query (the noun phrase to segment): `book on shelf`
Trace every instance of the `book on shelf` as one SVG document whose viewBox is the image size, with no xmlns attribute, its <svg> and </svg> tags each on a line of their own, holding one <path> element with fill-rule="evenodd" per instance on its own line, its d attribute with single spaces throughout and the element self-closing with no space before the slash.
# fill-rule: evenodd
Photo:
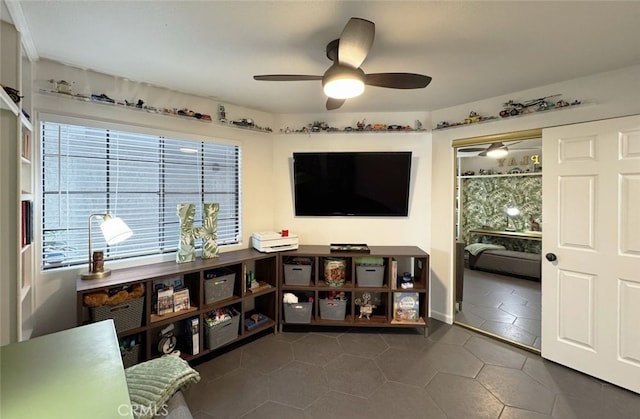
<svg viewBox="0 0 640 419">
<path fill-rule="evenodd" d="M 174 301 L 173 297 L 174 293 L 173 287 L 170 287 L 159 290 L 157 294 L 157 315 L 161 316 L 170 313 L 174 313 Z"/>
<path fill-rule="evenodd" d="M 407 292 L 395 292 L 393 300 L 393 320 L 396 322 L 416 322 L 420 321 L 419 306 L 419 293 Z"/>
<path fill-rule="evenodd" d="M 33 202 L 29 200 L 22 200 L 21 203 L 21 244 L 23 247 L 27 245 L 32 243 L 33 237 Z"/>
<path fill-rule="evenodd" d="M 31 141 L 30 134 L 28 131 L 24 131 L 22 135 L 22 146 L 21 153 L 22 157 L 28 160 L 31 160 L 30 155 L 31 157 Z"/>
<path fill-rule="evenodd" d="M 270 319 L 266 316 L 260 313 L 256 313 L 248 317 L 244 320 L 246 330 L 251 331 L 269 321 Z"/>
<path fill-rule="evenodd" d="M 185 329 L 187 351 L 192 355 L 196 355 L 199 354 L 199 332 L 200 328 L 199 323 L 199 317 L 193 317 L 185 321 L 186 324 Z"/>
<path fill-rule="evenodd" d="M 160 315 L 160 309 L 158 306 L 160 291 L 166 290 L 170 288 L 175 292 L 179 291 L 185 288 L 184 283 L 184 278 L 180 276 L 178 277 L 174 277 L 158 279 L 152 281 L 154 299 L 153 300 L 154 304 L 153 311 Z M 173 305 L 173 293 L 171 295 L 171 301 Z"/>
<path fill-rule="evenodd" d="M 397 279 L 398 265 L 398 261 L 394 258 L 392 258 L 391 261 L 390 275 L 391 287 L 393 289 L 397 289 Z"/>
<path fill-rule="evenodd" d="M 190 307 L 189 289 L 185 288 L 185 289 L 174 291 L 173 297 L 174 313 L 182 310 L 189 309 Z"/>
<path fill-rule="evenodd" d="M 247 292 L 247 271 L 246 264 L 243 263 L 242 266 L 242 295 L 245 295 Z"/>
</svg>

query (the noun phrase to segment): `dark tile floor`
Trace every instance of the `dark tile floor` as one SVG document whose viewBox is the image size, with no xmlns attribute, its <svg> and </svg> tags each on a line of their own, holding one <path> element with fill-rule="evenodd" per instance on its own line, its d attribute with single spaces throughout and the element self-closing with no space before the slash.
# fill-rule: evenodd
<svg viewBox="0 0 640 419">
<path fill-rule="evenodd" d="M 289 331 L 267 335 L 222 354 L 195 367 L 201 373 L 201 381 L 184 392 L 195 419 L 251 418 L 260 419 L 317 418 L 321 419 L 342 418 L 563 418 L 590 419 L 640 417 L 640 395 L 622 389 L 542 359 L 538 355 L 476 333 L 462 327 L 431 320 L 430 335 L 426 338 L 419 329 L 345 329 Z"/>
<path fill-rule="evenodd" d="M 464 274 L 464 281 L 462 310 L 455 313 L 457 321 L 539 350 L 541 346 L 541 283 L 538 281 L 473 270 L 465 269 Z"/>
</svg>

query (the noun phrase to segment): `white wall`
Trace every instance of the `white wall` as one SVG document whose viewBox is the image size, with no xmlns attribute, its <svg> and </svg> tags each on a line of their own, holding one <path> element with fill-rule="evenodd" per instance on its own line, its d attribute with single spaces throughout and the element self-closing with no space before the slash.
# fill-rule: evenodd
<svg viewBox="0 0 640 419">
<path fill-rule="evenodd" d="M 249 247 L 251 231 L 272 229 L 274 217 L 274 200 L 270 185 L 264 181 L 271 178 L 273 169 L 272 154 L 273 135 L 220 125 L 216 122 L 203 122 L 198 120 L 173 117 L 108 105 L 83 102 L 53 95 L 34 94 L 34 106 L 37 114 L 50 113 L 87 118 L 140 127 L 146 131 L 188 139 L 202 139 L 210 141 L 222 141 L 241 145 L 242 152 L 242 213 L 243 235 L 241 245 L 220 251 L 225 251 Z M 184 95 L 178 92 L 136 83 L 106 75 L 64 66 L 48 61 L 38 61 L 36 68 L 36 89 L 50 90 L 48 79 L 75 81 L 74 93 L 103 92 L 113 99 L 136 100 L 141 97 L 150 106 L 186 108 L 211 115 L 216 120 L 218 103 L 208 99 Z M 76 278 L 82 269 L 75 268 L 40 274 L 37 279 L 35 336 L 41 335 L 76 326 Z M 273 127 L 273 116 L 262 112 L 242 108 L 224 103 L 228 119 L 250 118 L 263 127 Z M 162 258 L 156 257 L 125 263 L 110 262 L 108 267 L 113 268 L 129 266 L 135 263 L 150 263 L 162 260 L 174 260 L 175 255 Z"/>
<path fill-rule="evenodd" d="M 426 132 L 390 133 L 361 132 L 354 133 L 283 134 L 275 136 L 273 150 L 274 175 L 273 180 L 275 203 L 275 215 L 274 224 L 277 229 L 285 228 L 300 236 L 300 244 L 363 243 L 370 245 L 412 245 L 421 247 L 425 252 L 429 247 L 430 190 L 431 178 L 431 134 Z M 293 207 L 291 160 L 293 152 L 316 151 L 412 151 L 412 167 L 410 191 L 409 217 L 295 217 Z M 426 115 L 422 114 L 388 115 L 367 115 L 370 123 L 395 123 L 414 126 L 415 119 L 424 121 Z M 331 114 L 288 116 L 283 126 L 300 127 L 316 120 L 325 120 Z M 346 126 L 354 126 L 358 119 L 356 115 L 339 114 L 330 121 L 339 128 Z"/>
<path fill-rule="evenodd" d="M 273 115 L 225 104 L 228 118 L 252 118 L 259 125 L 272 127 L 276 134 L 268 135 L 206 123 L 63 99 L 45 95 L 35 95 L 34 105 L 37 110 L 91 117 L 193 136 L 200 136 L 240 143 L 243 151 L 243 243 L 240 247 L 248 247 L 251 231 L 286 228 L 299 235 L 302 244 L 327 244 L 331 242 L 364 242 L 371 244 L 417 245 L 431 254 L 431 316 L 447 322 L 453 321 L 453 273 L 454 219 L 454 159 L 451 141 L 455 139 L 557 125 L 640 113 L 640 65 L 617 71 L 574 80 L 432 112 L 358 115 L 353 114 Z M 293 151 L 318 151 L 350 150 L 408 150 L 414 153 L 410 213 L 408 218 L 337 218 L 293 217 L 290 160 Z M 472 109 L 484 116 L 497 114 L 501 104 L 509 99 L 524 100 L 562 92 L 566 98 L 581 98 L 586 104 L 575 108 L 448 129 L 406 134 L 324 134 L 308 135 L 278 134 L 281 127 L 299 128 L 317 119 L 338 127 L 351 126 L 366 117 L 368 123 L 412 125 L 419 119 L 427 129 L 437 122 L 463 120 Z M 49 78 L 76 81 L 75 90 L 82 92 L 102 91 L 115 99 L 128 94 L 128 101 L 141 97 L 152 106 L 188 108 L 216 116 L 218 102 L 103 75 L 43 61 L 37 63 L 35 88 L 47 88 Z M 79 268 L 40 276 L 37 283 L 36 336 L 75 326 L 75 281 Z"/>
<path fill-rule="evenodd" d="M 431 284 L 431 316 L 447 322 L 453 321 L 454 312 L 453 307 L 454 283 L 453 279 L 454 231 L 454 154 L 451 146 L 452 140 L 522 130 L 555 126 L 640 113 L 640 65 L 619 70 L 577 79 L 441 110 L 435 111 L 430 115 L 435 124 L 439 121 L 459 121 L 464 119 L 471 110 L 485 116 L 496 115 L 501 108 L 501 104 L 510 99 L 521 101 L 561 93 L 567 98 L 579 98 L 585 103 L 574 108 L 536 113 L 525 116 L 503 119 L 442 130 L 433 130 L 433 182 L 431 201 L 439 204 L 431 206 L 431 246 L 430 250 L 432 271 Z"/>
</svg>

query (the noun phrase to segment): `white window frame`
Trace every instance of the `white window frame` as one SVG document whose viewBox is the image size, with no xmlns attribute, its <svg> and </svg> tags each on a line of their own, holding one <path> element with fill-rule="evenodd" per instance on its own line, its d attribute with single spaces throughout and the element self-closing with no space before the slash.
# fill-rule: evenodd
<svg viewBox="0 0 640 419">
<path fill-rule="evenodd" d="M 49 229 L 45 224 L 44 216 L 46 210 L 44 184 L 44 151 L 42 147 L 42 127 L 44 123 L 64 124 L 87 127 L 91 129 L 105 130 L 128 133 L 137 136 L 150 136 L 162 138 L 161 142 L 174 140 L 185 143 L 190 148 L 197 149 L 199 153 L 204 149 L 221 149 L 216 146 L 227 146 L 235 148 L 235 156 L 232 152 L 230 157 L 226 157 L 228 161 L 235 161 L 235 176 L 228 176 L 224 179 L 233 179 L 236 183 L 234 194 L 227 194 L 234 203 L 226 205 L 221 201 L 218 244 L 222 247 L 240 244 L 242 235 L 242 163 L 242 150 L 239 143 L 227 140 L 129 125 L 44 113 L 39 116 L 38 130 L 40 173 L 37 187 L 41 202 L 39 214 L 34 214 L 39 226 L 41 258 L 39 262 L 42 271 L 87 264 L 88 218 L 92 212 L 111 212 L 116 216 L 122 216 L 124 220 L 130 224 L 135 236 L 112 249 L 107 247 L 96 224 L 92 230 L 93 250 L 105 250 L 105 260 L 131 260 L 141 257 L 174 254 L 177 247 L 178 219 L 175 209 L 165 208 L 164 216 L 172 218 L 170 222 L 163 224 L 175 226 L 176 231 L 170 232 L 176 239 L 173 244 L 165 242 L 158 246 L 154 243 L 150 248 L 157 248 L 161 250 L 147 251 L 141 247 L 140 239 L 136 245 L 136 216 L 130 216 L 128 221 L 125 216 L 126 212 L 122 202 L 118 203 L 118 208 L 113 208 L 113 201 L 108 205 L 86 208 L 86 214 L 74 215 L 76 219 L 71 223 L 67 220 L 67 227 L 72 224 L 77 244 L 68 253 L 73 255 L 57 263 L 46 263 L 46 257 L 52 253 L 51 240 L 45 240 L 45 232 L 48 236 Z M 184 203 L 194 203 L 196 207 L 195 226 L 200 225 L 202 202 L 217 202 L 206 198 L 212 196 L 212 186 L 205 187 L 205 165 L 196 166 L 199 174 L 194 184 L 184 189 L 198 189 L 197 199 L 185 198 Z M 196 248 L 200 249 L 200 240 L 196 240 Z M 211 175 L 207 175 L 210 184 Z M 135 251 L 131 250 L 135 243 Z M 181 165 L 186 168 L 190 165 Z M 194 170 L 192 164 L 190 170 Z M 184 175 L 181 182 L 185 180 Z"/>
</svg>

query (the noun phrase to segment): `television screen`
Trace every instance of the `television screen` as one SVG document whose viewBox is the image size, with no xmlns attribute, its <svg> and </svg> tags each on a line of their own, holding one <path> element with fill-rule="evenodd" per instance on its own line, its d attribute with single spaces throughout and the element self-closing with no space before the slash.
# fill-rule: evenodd
<svg viewBox="0 0 640 419">
<path fill-rule="evenodd" d="M 296 216 L 408 216 L 411 163 L 412 152 L 301 152 L 293 153 L 294 207 Z"/>
</svg>

